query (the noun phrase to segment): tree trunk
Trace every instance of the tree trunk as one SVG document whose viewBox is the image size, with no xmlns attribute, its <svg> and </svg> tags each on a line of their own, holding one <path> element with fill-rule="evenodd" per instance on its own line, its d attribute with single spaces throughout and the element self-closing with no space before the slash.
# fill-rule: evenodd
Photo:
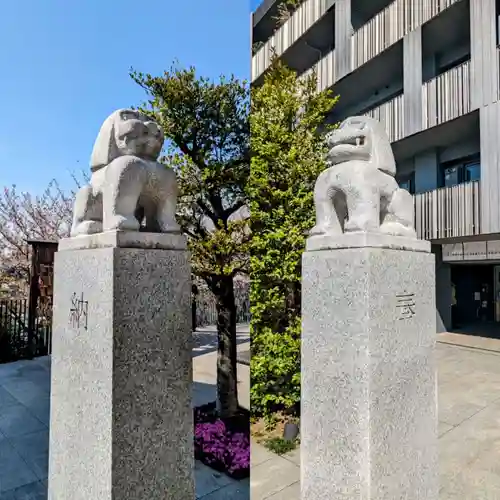
<svg viewBox="0 0 500 500">
<path fill-rule="evenodd" d="M 217 406 L 220 417 L 227 418 L 235 415 L 238 408 L 237 375 L 236 317 L 236 309 L 234 287 L 232 277 L 225 277 L 220 279 L 218 284 L 216 297 L 217 313 L 218 346 L 217 367 Z"/>
</svg>

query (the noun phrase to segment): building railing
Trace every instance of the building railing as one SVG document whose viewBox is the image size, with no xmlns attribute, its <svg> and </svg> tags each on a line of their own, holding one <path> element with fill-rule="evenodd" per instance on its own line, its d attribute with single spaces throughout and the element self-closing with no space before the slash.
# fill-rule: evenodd
<svg viewBox="0 0 500 500">
<path fill-rule="evenodd" d="M 405 36 L 409 32 L 417 28 L 460 0 L 395 0 L 371 19 L 354 33 L 351 38 L 351 72 L 378 55 Z M 302 36 L 319 20 L 324 16 L 332 4 L 332 0 L 305 0 L 291 16 L 260 48 L 252 57 L 251 80 L 255 80 L 266 71 L 269 66 L 274 52 L 279 57 Z"/>
<path fill-rule="evenodd" d="M 415 219 L 415 227 L 419 238 L 430 240 L 477 235 L 481 233 L 480 222 L 480 184 L 478 180 L 454 186 L 441 188 L 431 191 L 414 195 Z"/>
<path fill-rule="evenodd" d="M 470 87 L 470 60 L 455 67 L 433 79 L 423 84 L 422 91 L 423 121 L 423 129 L 430 128 L 468 113 L 471 111 Z"/>
<path fill-rule="evenodd" d="M 403 93 L 389 101 L 377 107 L 372 109 L 364 114 L 365 116 L 369 116 L 381 122 L 384 126 L 391 142 L 398 141 L 404 137 L 404 102 Z"/>
<path fill-rule="evenodd" d="M 353 71 L 387 49 L 410 32 L 422 25 L 459 0 L 395 0 L 371 19 L 354 33 L 351 39 L 352 46 L 351 53 L 351 70 Z"/>
<path fill-rule="evenodd" d="M 284 24 L 278 28 L 274 34 L 263 45 L 252 58 L 252 70 L 251 77 L 253 81 L 259 77 L 270 65 L 273 56 L 273 52 L 279 57 L 318 21 L 328 10 L 331 5 L 331 0 L 305 0 Z"/>
<path fill-rule="evenodd" d="M 329 88 L 335 83 L 335 50 L 332 50 L 318 61 L 314 66 L 302 74 L 299 78 L 304 79 L 310 76 L 315 72 L 317 79 L 317 91 L 320 92 Z"/>
</svg>

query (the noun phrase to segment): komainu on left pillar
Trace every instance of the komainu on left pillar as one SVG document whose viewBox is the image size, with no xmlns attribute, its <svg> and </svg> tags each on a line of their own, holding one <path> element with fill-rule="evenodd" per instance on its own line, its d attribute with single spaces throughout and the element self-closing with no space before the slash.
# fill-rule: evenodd
<svg viewBox="0 0 500 500">
<path fill-rule="evenodd" d="M 185 238 L 175 220 L 177 189 L 175 173 L 157 161 L 164 140 L 159 125 L 136 110 L 119 110 L 112 114 L 101 127 L 91 158 L 92 175 L 89 184 L 81 189 L 76 198 L 71 237 L 61 240 L 55 258 L 49 471 L 49 500 L 108 500 L 131 498 L 139 500 L 194 500 L 193 415 L 191 405 L 192 368 L 191 345 L 191 290 L 189 257 Z"/>
</svg>

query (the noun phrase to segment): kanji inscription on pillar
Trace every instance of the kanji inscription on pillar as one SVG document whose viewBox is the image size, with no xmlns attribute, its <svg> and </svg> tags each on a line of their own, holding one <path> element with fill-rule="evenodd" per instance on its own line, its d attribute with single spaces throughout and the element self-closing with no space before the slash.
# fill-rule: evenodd
<svg viewBox="0 0 500 500">
<path fill-rule="evenodd" d="M 83 292 L 78 296 L 75 291 L 71 297 L 70 318 L 70 323 L 72 327 L 77 329 L 82 328 L 86 330 L 88 322 L 88 301 L 84 300 Z"/>
<path fill-rule="evenodd" d="M 415 293 L 410 293 L 405 292 L 396 295 L 398 314 L 399 314 L 398 319 L 403 320 L 411 319 L 415 314 L 415 306 L 416 308 L 415 299 Z"/>
</svg>

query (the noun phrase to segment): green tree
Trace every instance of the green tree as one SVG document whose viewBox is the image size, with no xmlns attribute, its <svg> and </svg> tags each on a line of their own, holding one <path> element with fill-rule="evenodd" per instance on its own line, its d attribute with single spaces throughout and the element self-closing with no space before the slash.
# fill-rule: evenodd
<svg viewBox="0 0 500 500">
<path fill-rule="evenodd" d="M 300 399 L 301 270 L 301 257 L 304 250 L 307 231 L 314 225 L 313 190 L 316 179 L 325 166 L 324 159 L 325 150 L 323 128 L 325 117 L 337 100 L 329 91 L 317 93 L 315 74 L 307 78 L 298 78 L 296 73 L 275 59 L 261 86 L 252 89 L 250 122 L 252 155 L 249 191 L 252 237 L 250 270 L 251 334 L 251 405 L 253 418 L 264 416 L 270 423 L 277 412 L 294 415 L 298 410 Z"/>
<path fill-rule="evenodd" d="M 181 69 L 175 65 L 159 77 L 132 71 L 131 76 L 148 94 L 148 102 L 140 109 L 155 119 L 164 129 L 167 146 L 166 156 L 161 160 L 176 169 L 179 186 L 178 221 L 188 238 L 192 259 L 192 273 L 203 279 L 216 298 L 218 341 L 217 376 L 218 407 L 222 417 L 234 416 L 238 409 L 236 363 L 236 310 L 233 278 L 240 273 L 247 273 L 249 232 L 244 210 L 247 206 L 246 189 L 250 171 L 249 146 L 249 99 L 247 82 L 232 77 L 215 82 L 197 75 L 194 68 Z"/>
</svg>

